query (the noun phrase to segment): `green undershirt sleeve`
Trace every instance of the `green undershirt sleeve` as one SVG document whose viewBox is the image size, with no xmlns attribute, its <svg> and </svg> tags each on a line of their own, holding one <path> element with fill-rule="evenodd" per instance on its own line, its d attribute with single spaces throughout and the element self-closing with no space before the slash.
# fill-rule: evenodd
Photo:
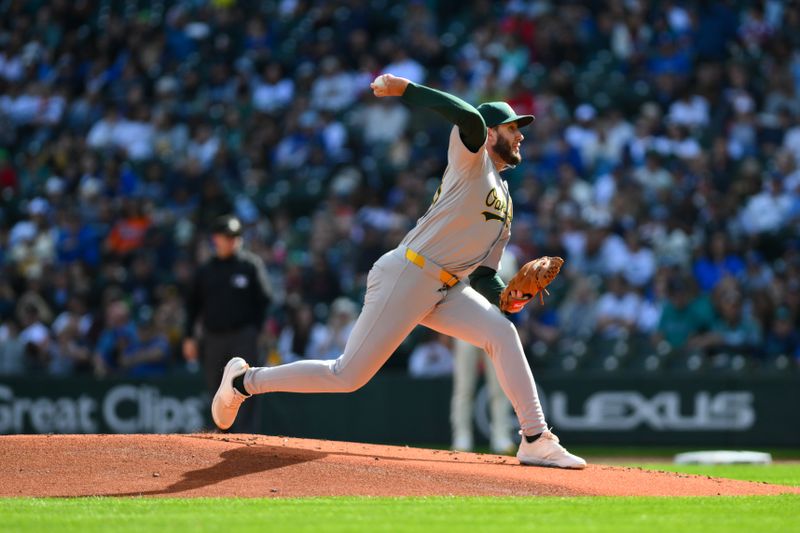
<svg viewBox="0 0 800 533">
<path fill-rule="evenodd" d="M 499 276 L 496 271 L 488 267 L 480 266 L 469 276 L 471 287 L 481 294 L 493 305 L 499 306 L 499 297 L 506 285 Z"/>
<path fill-rule="evenodd" d="M 405 102 L 416 106 L 425 107 L 437 112 L 459 128 L 460 137 L 465 146 L 473 153 L 477 152 L 485 142 L 487 131 L 483 118 L 477 110 L 471 105 L 457 97 L 441 91 L 413 83 L 409 83 L 402 97 Z"/>
</svg>

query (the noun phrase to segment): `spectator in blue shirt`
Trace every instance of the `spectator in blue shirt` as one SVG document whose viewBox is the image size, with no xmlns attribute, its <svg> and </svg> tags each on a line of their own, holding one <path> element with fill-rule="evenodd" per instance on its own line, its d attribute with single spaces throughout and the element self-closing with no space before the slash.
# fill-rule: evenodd
<svg viewBox="0 0 800 533">
<path fill-rule="evenodd" d="M 147 378 L 164 375 L 168 369 L 170 356 L 170 346 L 167 338 L 160 330 L 152 314 L 148 309 L 136 328 L 136 335 L 133 343 L 124 349 L 119 360 L 119 367 L 124 370 L 126 377 L 137 378 Z"/>
<path fill-rule="evenodd" d="M 135 324 L 131 319 L 128 304 L 122 300 L 115 300 L 108 305 L 106 311 L 106 322 L 98 340 L 95 351 L 95 373 L 101 377 L 113 372 L 117 372 L 122 367 L 121 362 L 123 355 L 136 345 L 137 333 Z"/>
<path fill-rule="evenodd" d="M 703 292 L 710 292 L 724 276 L 731 276 L 737 279 L 745 270 L 745 262 L 740 256 L 730 250 L 728 238 L 724 232 L 717 232 L 711 236 L 706 253 L 694 262 L 693 271 L 696 281 Z"/>
<path fill-rule="evenodd" d="M 81 222 L 80 218 L 76 212 L 70 212 L 65 215 L 58 229 L 56 242 L 57 258 L 59 263 L 65 264 L 80 260 L 91 266 L 96 266 L 100 259 L 100 239 L 92 226 Z"/>
<path fill-rule="evenodd" d="M 770 328 L 765 336 L 764 345 L 764 354 L 767 358 L 771 358 L 784 355 L 794 359 L 800 364 L 800 335 L 794 326 L 794 323 L 791 311 L 788 307 L 781 307 L 777 309 Z"/>
</svg>

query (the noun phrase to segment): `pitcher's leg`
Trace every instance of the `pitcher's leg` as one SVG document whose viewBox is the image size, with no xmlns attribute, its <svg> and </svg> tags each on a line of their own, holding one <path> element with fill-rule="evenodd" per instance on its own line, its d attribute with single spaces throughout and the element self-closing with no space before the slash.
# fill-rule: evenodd
<svg viewBox="0 0 800 533">
<path fill-rule="evenodd" d="M 489 398 L 491 421 L 490 420 L 491 432 L 490 442 L 492 450 L 496 452 L 506 452 L 514 446 L 514 442 L 511 439 L 511 433 L 512 429 L 510 419 L 511 405 L 501 387 L 491 360 L 485 352 L 482 352 L 486 362 L 486 370 L 485 375 Z"/>
<path fill-rule="evenodd" d="M 442 296 L 436 292 L 437 284 L 413 265 L 401 258 L 384 256 L 370 272 L 364 306 L 347 342 L 344 354 L 335 360 L 314 360 L 300 361 L 275 367 L 254 368 L 247 371 L 244 378 L 244 385 L 248 393 L 287 392 L 319 393 L 324 392 L 350 392 L 363 386 L 380 368 L 421 319 Z"/>
<path fill-rule="evenodd" d="M 547 427 L 532 374 L 515 327 L 500 311 L 472 288 L 463 284 L 459 284 L 449 290 L 444 301 L 440 304 L 423 320 L 422 324 L 442 333 L 459 338 L 485 350 L 491 359 L 499 382 L 515 410 L 524 434 L 533 435 L 543 432 Z"/>
<path fill-rule="evenodd" d="M 472 450 L 474 441 L 473 436 L 472 418 L 474 394 L 477 375 L 478 349 L 464 341 L 455 338 L 454 349 L 453 390 L 451 401 L 451 410 L 452 448 L 459 450 L 468 451 Z"/>
</svg>

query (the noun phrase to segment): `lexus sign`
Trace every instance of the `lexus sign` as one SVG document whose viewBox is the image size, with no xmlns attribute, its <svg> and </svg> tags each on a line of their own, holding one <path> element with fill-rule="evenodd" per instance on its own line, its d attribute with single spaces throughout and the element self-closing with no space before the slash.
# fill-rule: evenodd
<svg viewBox="0 0 800 533">
<path fill-rule="evenodd" d="M 547 394 L 539 386 L 539 393 L 548 423 L 561 430 L 582 431 L 633 431 L 645 428 L 656 431 L 746 431 L 752 428 L 757 420 L 753 393 L 749 391 L 698 391 L 688 395 L 672 390 L 663 390 L 651 395 L 631 390 L 603 390 L 592 393 L 582 401 L 571 400 L 566 392 L 558 390 Z M 474 415 L 477 429 L 488 439 L 490 434 L 488 390 L 484 385 L 476 396 Z M 515 427 L 519 427 L 513 412 L 509 412 Z"/>
</svg>

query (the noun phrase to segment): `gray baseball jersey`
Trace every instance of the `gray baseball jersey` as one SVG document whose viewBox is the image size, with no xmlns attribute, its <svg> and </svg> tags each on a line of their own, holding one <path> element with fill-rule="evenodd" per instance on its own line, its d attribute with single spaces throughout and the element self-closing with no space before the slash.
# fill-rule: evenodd
<svg viewBox="0 0 800 533">
<path fill-rule="evenodd" d="M 435 262 L 443 268 L 462 279 L 482 264 L 498 271 L 501 256 L 510 236 L 510 224 L 513 217 L 512 204 L 507 184 L 500 176 L 489 156 L 485 145 L 475 153 L 470 152 L 460 140 L 458 127 L 453 127 L 449 138 L 448 163 L 440 187 L 435 196 L 432 204 L 401 243 Z"/>
</svg>

